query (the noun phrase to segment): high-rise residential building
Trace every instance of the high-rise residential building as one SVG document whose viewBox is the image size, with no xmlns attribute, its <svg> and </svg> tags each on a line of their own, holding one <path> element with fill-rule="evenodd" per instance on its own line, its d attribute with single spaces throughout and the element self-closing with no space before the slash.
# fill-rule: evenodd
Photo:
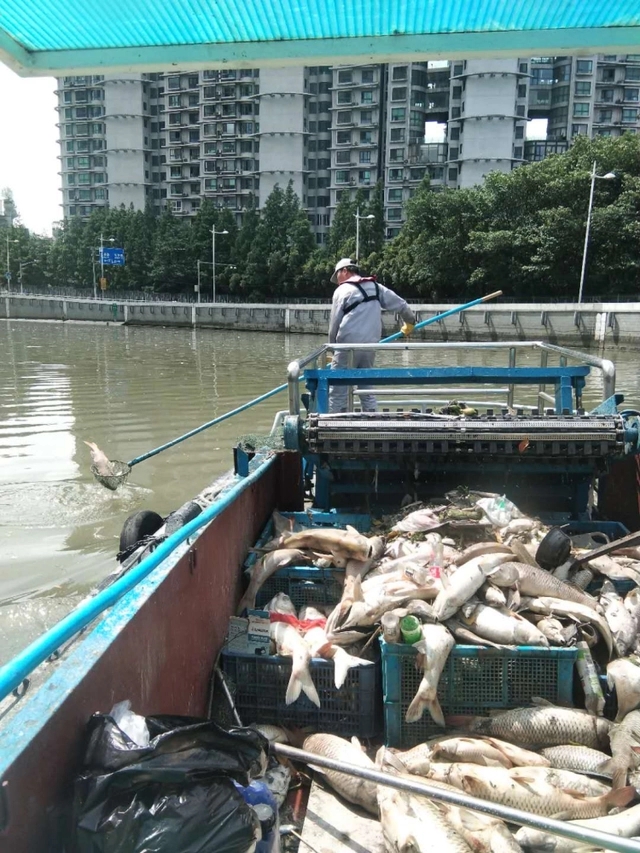
<svg viewBox="0 0 640 853">
<path fill-rule="evenodd" d="M 354 198 L 359 190 L 367 200 L 379 180 L 383 182 L 387 237 L 395 236 L 405 220 L 406 203 L 427 174 L 434 189 L 474 186 L 491 170 L 507 172 L 521 164 L 564 150 L 579 134 L 615 136 L 640 129 L 640 54 L 381 64 L 140 74 L 129 73 L 69 77 L 59 80 L 60 151 L 64 217 L 87 216 L 97 207 L 171 208 L 176 215 L 193 217 L 205 197 L 241 218 L 251 196 L 261 208 L 274 187 L 291 182 L 309 216 L 318 243 L 325 243 L 333 212 L 342 197 Z M 541 117 L 548 121 L 547 140 L 526 141 L 527 121 Z M 425 122 L 441 124 L 443 131 L 440 142 L 425 142 Z"/>
</svg>

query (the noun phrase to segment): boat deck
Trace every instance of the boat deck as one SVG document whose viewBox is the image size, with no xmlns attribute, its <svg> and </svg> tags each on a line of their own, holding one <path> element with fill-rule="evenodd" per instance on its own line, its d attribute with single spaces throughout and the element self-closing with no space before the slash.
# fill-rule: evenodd
<svg viewBox="0 0 640 853">
<path fill-rule="evenodd" d="M 381 825 L 377 819 L 356 807 L 347 803 L 314 779 L 311 788 L 301 837 L 305 843 L 300 845 L 300 851 L 313 849 L 319 853 L 386 853 Z"/>
</svg>

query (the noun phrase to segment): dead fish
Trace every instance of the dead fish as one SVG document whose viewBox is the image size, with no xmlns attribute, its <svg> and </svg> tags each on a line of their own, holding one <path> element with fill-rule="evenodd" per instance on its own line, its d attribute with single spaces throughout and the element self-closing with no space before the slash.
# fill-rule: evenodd
<svg viewBox="0 0 640 853">
<path fill-rule="evenodd" d="M 373 548 L 371 540 L 361 534 L 352 527 L 348 526 L 346 530 L 342 530 L 334 528 L 312 528 L 291 534 L 282 534 L 280 541 L 280 548 L 299 548 L 324 553 L 328 552 L 336 556 L 362 561 L 368 560 L 371 556 Z"/>
<path fill-rule="evenodd" d="M 621 722 L 627 714 L 640 706 L 640 659 L 629 657 L 612 661 L 607 666 L 607 684 L 610 689 L 615 688 L 616 692 L 618 710 L 615 722 Z"/>
<path fill-rule="evenodd" d="M 527 645 L 548 647 L 549 643 L 545 635 L 535 626 L 518 614 L 477 603 L 470 602 L 461 608 L 461 617 L 464 623 L 476 634 L 481 637 L 485 637 L 493 642 L 508 645 Z"/>
<path fill-rule="evenodd" d="M 600 596 L 600 603 L 603 608 L 605 617 L 611 630 L 616 651 L 619 657 L 624 657 L 633 646 L 636 639 L 637 627 L 636 621 L 625 607 L 622 597 L 618 595 L 611 581 L 605 579 Z"/>
<path fill-rule="evenodd" d="M 534 555 L 530 552 L 525 544 L 519 540 L 515 539 L 510 542 L 509 547 L 516 556 L 517 562 L 526 564 L 534 567 L 541 568 L 536 561 Z"/>
<path fill-rule="evenodd" d="M 548 572 L 537 567 L 522 563 L 515 563 L 519 576 L 519 588 L 522 595 L 533 596 L 547 596 L 573 602 L 594 608 L 597 604 L 596 600 L 582 590 L 560 580 Z"/>
<path fill-rule="evenodd" d="M 424 674 L 417 691 L 407 710 L 405 718 L 406 722 L 415 722 L 421 718 L 426 708 L 437 725 L 444 726 L 444 718 L 437 695 L 437 691 L 440 677 L 455 642 L 450 632 L 443 625 L 433 624 L 423 624 L 422 629 L 422 640 L 413 645 L 423 657 L 423 666 Z"/>
<path fill-rule="evenodd" d="M 530 598 L 526 605 L 527 609 L 535 613 L 564 616 L 581 623 L 588 622 L 597 627 L 606 644 L 610 658 L 613 652 L 613 638 L 608 624 L 605 618 L 592 608 L 577 603 L 549 597 Z"/>
<path fill-rule="evenodd" d="M 564 627 L 560 621 L 552 617 L 545 617 L 536 622 L 536 626 L 541 633 L 553 644 L 559 646 L 564 646 L 566 642 L 564 631 Z"/>
<path fill-rule="evenodd" d="M 334 661 L 334 681 L 336 689 L 340 689 L 346 680 L 349 670 L 354 667 L 372 665 L 372 661 L 365 660 L 351 655 L 343 648 L 330 642 L 325 631 L 326 620 L 322 613 L 310 606 L 305 606 L 300 612 L 299 617 L 301 621 L 312 621 L 318 623 L 304 632 L 304 640 L 310 651 L 312 656 Z"/>
<path fill-rule="evenodd" d="M 303 749 L 321 756 L 373 770 L 375 765 L 359 745 L 334 735 L 321 733 L 308 736 L 304 742 Z M 322 773 L 327 782 L 345 799 L 352 803 L 360 806 L 375 815 L 378 815 L 377 796 L 377 785 L 369 781 L 332 770 L 314 767 L 316 771 Z"/>
<path fill-rule="evenodd" d="M 371 537 L 371 554 L 369 558 L 365 560 L 361 560 L 351 559 L 347 561 L 345 569 L 345 577 L 343 591 L 340 604 L 345 613 L 353 599 L 354 586 L 357 578 L 362 580 L 372 567 L 375 562 L 381 558 L 384 550 L 384 541 L 381 536 Z"/>
<path fill-rule="evenodd" d="M 380 817 L 386 848 L 393 853 L 430 853 L 434 851 L 441 853 L 471 853 L 472 849 L 456 831 L 436 804 L 424 797 L 419 797 L 381 785 L 377 793 Z"/>
<path fill-rule="evenodd" d="M 499 588 L 488 582 L 485 582 L 477 593 L 490 607 L 505 607 L 507 600 L 505 593 Z"/>
<path fill-rule="evenodd" d="M 286 729 L 275 725 L 256 723 L 251 723 L 248 727 L 257 731 L 261 734 L 271 743 L 276 743 L 289 744 L 289 734 Z"/>
<path fill-rule="evenodd" d="M 308 557 L 300 549 L 280 549 L 266 553 L 252 568 L 250 584 L 238 605 L 236 612 L 238 616 L 245 610 L 255 609 L 257 593 L 263 585 L 276 571 L 285 566 L 309 562 Z"/>
<path fill-rule="evenodd" d="M 526 772 L 531 777 L 561 789 L 580 793 L 586 796 L 600 797 L 611 791 L 611 785 L 607 782 L 563 768 L 547 767 L 528 767 Z"/>
<path fill-rule="evenodd" d="M 636 770 L 640 765 L 640 757 L 638 753 L 640 746 L 640 711 L 635 710 L 628 713 L 621 722 L 613 724 L 609 736 L 612 757 L 608 763 L 606 769 L 611 771 L 613 788 L 622 788 L 626 785 L 627 777 L 629 770 Z"/>
<path fill-rule="evenodd" d="M 394 755 L 398 762 L 393 765 L 402 772 L 407 772 L 421 776 L 426 776 L 430 768 L 432 761 L 432 750 L 434 745 L 434 741 L 431 741 L 418 745 L 407 751 L 394 750 L 390 750 L 383 747 L 382 749 L 387 759 Z"/>
<path fill-rule="evenodd" d="M 443 780 L 469 794 L 487 800 L 540 815 L 564 820 L 604 816 L 613 808 L 626 806 L 636 795 L 632 786 L 594 797 L 556 787 L 542 777 L 551 769 L 519 767 L 508 769 L 501 767 L 483 767 L 472 764 L 451 764 Z M 431 773 L 440 771 L 445 765 L 433 765 Z"/>
<path fill-rule="evenodd" d="M 534 530 L 538 526 L 538 522 L 529 518 L 514 518 L 504 527 L 500 528 L 499 533 L 502 538 L 512 535 L 517 535 L 530 532 Z"/>
<path fill-rule="evenodd" d="M 467 843 L 474 853 L 522 853 L 522 849 L 503 821 L 494 817 L 462 807 L 446 803 L 439 802 L 435 803 L 444 813 L 448 821 L 456 831 Z"/>
<path fill-rule="evenodd" d="M 459 737 L 446 739 L 433 744 L 431 751 L 431 761 L 439 761 L 460 762 L 478 764 L 486 766 L 501 766 L 508 768 L 515 766 L 532 766 L 549 767 L 549 761 L 536 753 L 522 749 L 507 742 L 492 738 L 481 738 Z"/>
<path fill-rule="evenodd" d="M 620 837 L 630 838 L 640 832 L 640 805 L 636 805 L 619 813 L 598 818 L 570 821 L 576 825 L 582 826 Z M 522 827 L 514 836 L 525 850 L 538 851 L 546 853 L 574 853 L 582 848 L 575 840 L 549 834 L 527 827 Z M 594 850 L 593 846 L 583 849 Z"/>
<path fill-rule="evenodd" d="M 311 652 L 295 626 L 283 621 L 270 621 L 269 634 L 276 646 L 277 654 L 292 658 L 292 670 L 285 698 L 286 705 L 291 704 L 297 700 L 302 692 L 319 708 L 321 703 L 310 673 Z M 280 593 L 266 606 L 270 612 L 286 615 L 295 615 L 295 609 L 287 595 Z"/>
<path fill-rule="evenodd" d="M 637 626 L 640 628 L 640 590 L 636 587 L 628 592 L 624 601 L 625 608 L 635 621 Z"/>
<path fill-rule="evenodd" d="M 442 587 L 433 605 L 436 618 L 440 621 L 444 621 L 454 615 L 461 606 L 473 596 L 491 573 L 495 567 L 492 562 L 492 557 L 497 555 L 490 555 L 486 557 L 479 557 L 466 563 L 450 575 L 442 573 L 441 577 Z"/>
<path fill-rule="evenodd" d="M 431 509 L 425 507 L 412 512 L 396 523 L 391 529 L 394 532 L 414 533 L 441 527 L 442 523 L 437 514 Z"/>
<path fill-rule="evenodd" d="M 549 760 L 552 767 L 571 771 L 610 780 L 612 775 L 603 767 L 610 759 L 608 755 L 601 751 L 582 746 L 567 744 L 546 748 L 541 751 L 542 755 Z"/>
<path fill-rule="evenodd" d="M 365 593 L 365 584 L 359 585 L 359 578 L 354 585 L 353 601 L 348 611 L 346 618 L 341 621 L 341 610 L 339 604 L 328 619 L 328 634 L 332 633 L 339 629 L 370 626 L 376 624 L 384 613 L 408 600 L 420 598 L 431 599 L 436 597 L 440 588 L 440 581 L 430 576 L 423 585 L 418 585 L 403 576 L 399 578 L 391 578 L 390 582 L 371 585 L 373 580 L 378 581 L 378 578 L 368 580 Z"/>
<path fill-rule="evenodd" d="M 456 639 L 465 644 L 485 646 L 501 649 L 506 648 L 504 644 L 499 644 L 485 638 L 481 638 L 465 625 L 457 619 L 451 618 L 444 623 L 452 633 Z"/>
<path fill-rule="evenodd" d="M 561 745 L 569 743 L 579 744 L 596 749 L 608 746 L 608 734 L 612 725 L 610 721 L 603 718 L 595 718 L 583 710 L 549 706 L 536 707 L 534 706 L 508 710 L 490 717 L 451 717 L 446 721 L 451 725 L 458 725 L 458 720 L 470 734 L 493 736 L 532 749 Z"/>
<path fill-rule="evenodd" d="M 485 542 L 481 543 L 477 543 L 468 547 L 457 556 L 454 561 L 456 565 L 460 566 L 469 561 L 489 554 L 503 554 L 508 555 L 513 553 L 510 547 L 496 542 Z"/>
<path fill-rule="evenodd" d="M 99 476 L 108 477 L 115 476 L 115 470 L 113 465 L 104 452 L 93 442 L 83 441 L 90 449 L 90 454 L 93 468 Z"/>
</svg>

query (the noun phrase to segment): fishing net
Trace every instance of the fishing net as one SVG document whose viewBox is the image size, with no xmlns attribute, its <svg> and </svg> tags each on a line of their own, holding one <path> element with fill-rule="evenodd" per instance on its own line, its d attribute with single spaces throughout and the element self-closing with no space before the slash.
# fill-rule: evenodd
<svg viewBox="0 0 640 853">
<path fill-rule="evenodd" d="M 263 434 L 249 433 L 238 437 L 237 442 L 238 447 L 247 453 L 265 450 L 277 451 L 284 450 L 284 434 L 282 428 L 269 434 Z"/>
<path fill-rule="evenodd" d="M 106 475 L 99 473 L 94 465 L 91 466 L 91 472 L 99 483 L 108 489 L 114 491 L 120 486 L 124 484 L 131 471 L 131 467 L 127 463 L 116 460 L 109 460 L 113 471 L 112 475 Z"/>
</svg>

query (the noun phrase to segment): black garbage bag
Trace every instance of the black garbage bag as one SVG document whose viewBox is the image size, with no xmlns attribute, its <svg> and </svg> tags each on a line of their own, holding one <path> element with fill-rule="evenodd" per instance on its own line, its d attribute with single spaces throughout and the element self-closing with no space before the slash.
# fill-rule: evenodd
<svg viewBox="0 0 640 853">
<path fill-rule="evenodd" d="M 269 742 L 254 730 L 241 728 L 226 730 L 212 722 L 195 718 L 163 716 L 145 718 L 151 741 L 144 748 L 135 744 L 109 715 L 94 715 L 89 722 L 89 740 L 84 762 L 86 771 L 76 780 L 74 798 L 74 849 L 77 853 L 232 853 L 251 853 L 260 837 L 260 826 L 255 814 L 235 788 L 232 779 L 244 786 L 265 771 Z"/>
</svg>

